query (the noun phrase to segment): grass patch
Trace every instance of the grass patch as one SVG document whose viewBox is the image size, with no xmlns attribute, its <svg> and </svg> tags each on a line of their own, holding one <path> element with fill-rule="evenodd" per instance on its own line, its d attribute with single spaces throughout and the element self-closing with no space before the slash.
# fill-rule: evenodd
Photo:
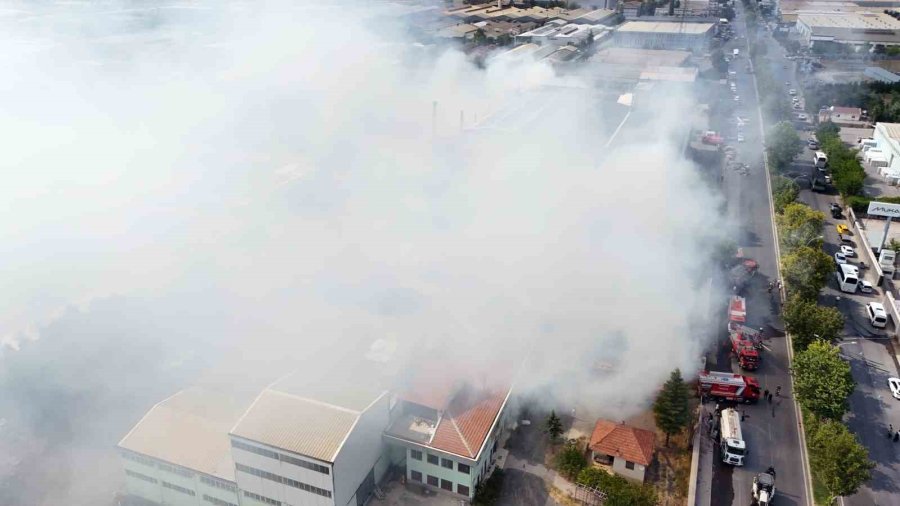
<svg viewBox="0 0 900 506">
<path fill-rule="evenodd" d="M 814 503 L 818 506 L 829 506 L 828 499 L 829 495 L 827 490 L 817 477 L 815 473 L 812 473 L 812 482 L 814 499 Z"/>
</svg>

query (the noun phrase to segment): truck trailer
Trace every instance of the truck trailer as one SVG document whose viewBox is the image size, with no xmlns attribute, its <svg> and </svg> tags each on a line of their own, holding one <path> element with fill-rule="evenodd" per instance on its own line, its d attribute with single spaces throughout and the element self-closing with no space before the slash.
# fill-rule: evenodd
<svg viewBox="0 0 900 506">
<path fill-rule="evenodd" d="M 720 451 L 722 462 L 728 464 L 736 466 L 743 466 L 747 448 L 742 436 L 740 421 L 740 414 L 733 408 L 728 408 L 721 411 L 719 439 Z"/>
<path fill-rule="evenodd" d="M 753 378 L 737 374 L 722 372 L 702 372 L 698 378 L 698 390 L 701 395 L 723 400 L 746 403 L 756 403 L 762 395 L 759 383 Z"/>
</svg>

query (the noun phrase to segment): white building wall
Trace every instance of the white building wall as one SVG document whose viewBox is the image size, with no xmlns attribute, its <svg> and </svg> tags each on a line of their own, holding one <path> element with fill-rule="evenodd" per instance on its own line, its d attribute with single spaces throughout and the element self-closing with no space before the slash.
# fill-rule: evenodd
<svg viewBox="0 0 900 506">
<path fill-rule="evenodd" d="M 232 437 L 232 439 L 249 445 L 328 467 L 329 473 L 325 474 L 273 458 L 248 451 L 232 446 L 231 452 L 236 468 L 235 472 L 237 484 L 240 489 L 295 506 L 333 506 L 333 476 L 334 470 L 330 464 L 255 442 Z M 242 470 L 238 466 L 245 466 L 332 492 L 331 498 L 255 475 Z M 246 506 L 248 497 L 241 493 L 242 505 Z M 251 499 L 253 505 L 259 502 Z"/>
<path fill-rule="evenodd" d="M 643 482 L 645 471 L 645 466 L 634 462 L 634 469 L 632 470 L 626 468 L 626 460 L 618 457 L 614 458 L 612 469 L 614 473 L 628 479 L 636 481 Z"/>
<path fill-rule="evenodd" d="M 175 506 L 210 506 L 209 502 L 204 501 L 203 496 L 207 495 L 235 505 L 240 505 L 237 490 L 230 490 L 226 488 L 209 486 L 200 479 L 205 475 L 180 467 L 174 466 L 180 473 L 172 473 L 170 464 L 144 456 L 140 456 L 140 461 L 130 458 L 120 457 L 125 476 L 126 489 L 127 493 L 160 504 Z M 185 489 L 183 491 L 164 486 L 164 482 Z M 216 480 L 225 485 L 231 483 L 226 480 Z"/>
<path fill-rule="evenodd" d="M 892 170 L 900 170 L 900 144 L 896 141 L 890 138 L 884 131 L 880 124 L 877 124 L 872 138 L 876 141 L 877 147 L 875 148 L 883 153 L 887 159 L 888 163 Z"/>
<path fill-rule="evenodd" d="M 388 462 L 388 453 L 382 439 L 382 433 L 389 426 L 390 420 L 389 395 L 385 394 L 372 404 L 361 416 L 343 444 L 334 463 L 334 501 L 337 506 L 356 506 L 356 500 L 352 501 L 357 489 L 380 460 L 379 466 L 382 476 Z M 376 484 L 380 477 L 375 474 Z"/>
</svg>

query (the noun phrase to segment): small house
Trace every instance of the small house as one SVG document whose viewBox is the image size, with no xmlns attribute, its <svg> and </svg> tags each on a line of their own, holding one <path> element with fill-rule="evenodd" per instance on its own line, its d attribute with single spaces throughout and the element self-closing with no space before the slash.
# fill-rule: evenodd
<svg viewBox="0 0 900 506">
<path fill-rule="evenodd" d="M 600 419 L 596 423 L 589 445 L 593 461 L 599 464 L 609 466 L 614 473 L 627 479 L 639 482 L 644 482 L 646 469 L 652 462 L 655 450 L 655 436 L 654 432 L 606 420 Z"/>
</svg>

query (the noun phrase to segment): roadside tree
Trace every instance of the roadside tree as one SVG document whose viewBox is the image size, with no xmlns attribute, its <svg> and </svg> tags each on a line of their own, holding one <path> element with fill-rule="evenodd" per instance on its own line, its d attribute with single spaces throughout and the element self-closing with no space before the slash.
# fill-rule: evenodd
<svg viewBox="0 0 900 506">
<path fill-rule="evenodd" d="M 840 130 L 840 127 L 831 121 L 827 121 L 819 124 L 816 130 L 816 137 L 820 143 L 824 143 L 828 139 L 838 138 Z"/>
<path fill-rule="evenodd" d="M 780 243 L 783 250 L 790 252 L 801 247 L 820 247 L 822 243 L 822 233 L 825 217 L 823 213 L 815 210 L 802 203 L 794 202 L 785 205 L 780 215 L 776 216 L 776 222 L 778 226 Z"/>
<path fill-rule="evenodd" d="M 557 470 L 565 477 L 571 480 L 576 479 L 582 469 L 586 467 L 587 463 L 583 451 L 579 448 L 577 444 L 567 443 L 556 457 Z"/>
<path fill-rule="evenodd" d="M 812 413 L 818 417 L 839 421 L 847 409 L 847 400 L 854 387 L 849 364 L 840 357 L 838 348 L 824 341 L 819 340 L 812 343 L 804 350 L 795 355 L 791 371 L 794 378 L 795 393 L 799 402 Z"/>
<path fill-rule="evenodd" d="M 777 170 L 782 171 L 789 167 L 794 158 L 802 152 L 802 146 L 800 138 L 793 126 L 788 122 L 784 121 L 775 125 L 769 132 L 767 139 L 767 151 L 770 164 Z"/>
<path fill-rule="evenodd" d="M 654 404 L 653 409 L 657 426 L 666 434 L 665 446 L 669 445 L 670 435 L 679 433 L 690 423 L 689 394 L 688 387 L 684 382 L 679 369 L 675 369 L 660 391 Z"/>
<path fill-rule="evenodd" d="M 556 414 L 554 409 L 549 416 L 546 423 L 547 431 L 550 435 L 551 441 L 556 441 L 563 432 L 562 424 L 560 418 Z"/>
<path fill-rule="evenodd" d="M 806 246 L 802 246 L 783 256 L 782 261 L 782 275 L 789 294 L 798 296 L 806 300 L 815 301 L 822 288 L 826 285 L 828 278 L 834 270 L 834 260 L 820 249 Z"/>
<path fill-rule="evenodd" d="M 799 352 L 804 350 L 815 340 L 820 339 L 830 342 L 838 339 L 844 327 L 844 318 L 841 312 L 835 308 L 819 306 L 815 301 L 805 299 L 795 294 L 784 304 L 783 317 L 787 331 L 791 334 L 794 349 Z"/>
<path fill-rule="evenodd" d="M 793 181 L 782 176 L 777 176 L 772 180 L 773 192 L 773 202 L 776 213 L 780 214 L 784 212 L 785 207 L 789 204 L 794 203 L 799 195 L 799 186 Z"/>
<path fill-rule="evenodd" d="M 807 439 L 812 470 L 817 478 L 826 488 L 830 496 L 827 503 L 831 504 L 835 497 L 854 495 L 860 486 L 871 478 L 871 470 L 876 466 L 869 458 L 868 450 L 857 439 L 844 424 L 833 420 L 809 420 L 815 417 L 807 416 Z"/>
</svg>

